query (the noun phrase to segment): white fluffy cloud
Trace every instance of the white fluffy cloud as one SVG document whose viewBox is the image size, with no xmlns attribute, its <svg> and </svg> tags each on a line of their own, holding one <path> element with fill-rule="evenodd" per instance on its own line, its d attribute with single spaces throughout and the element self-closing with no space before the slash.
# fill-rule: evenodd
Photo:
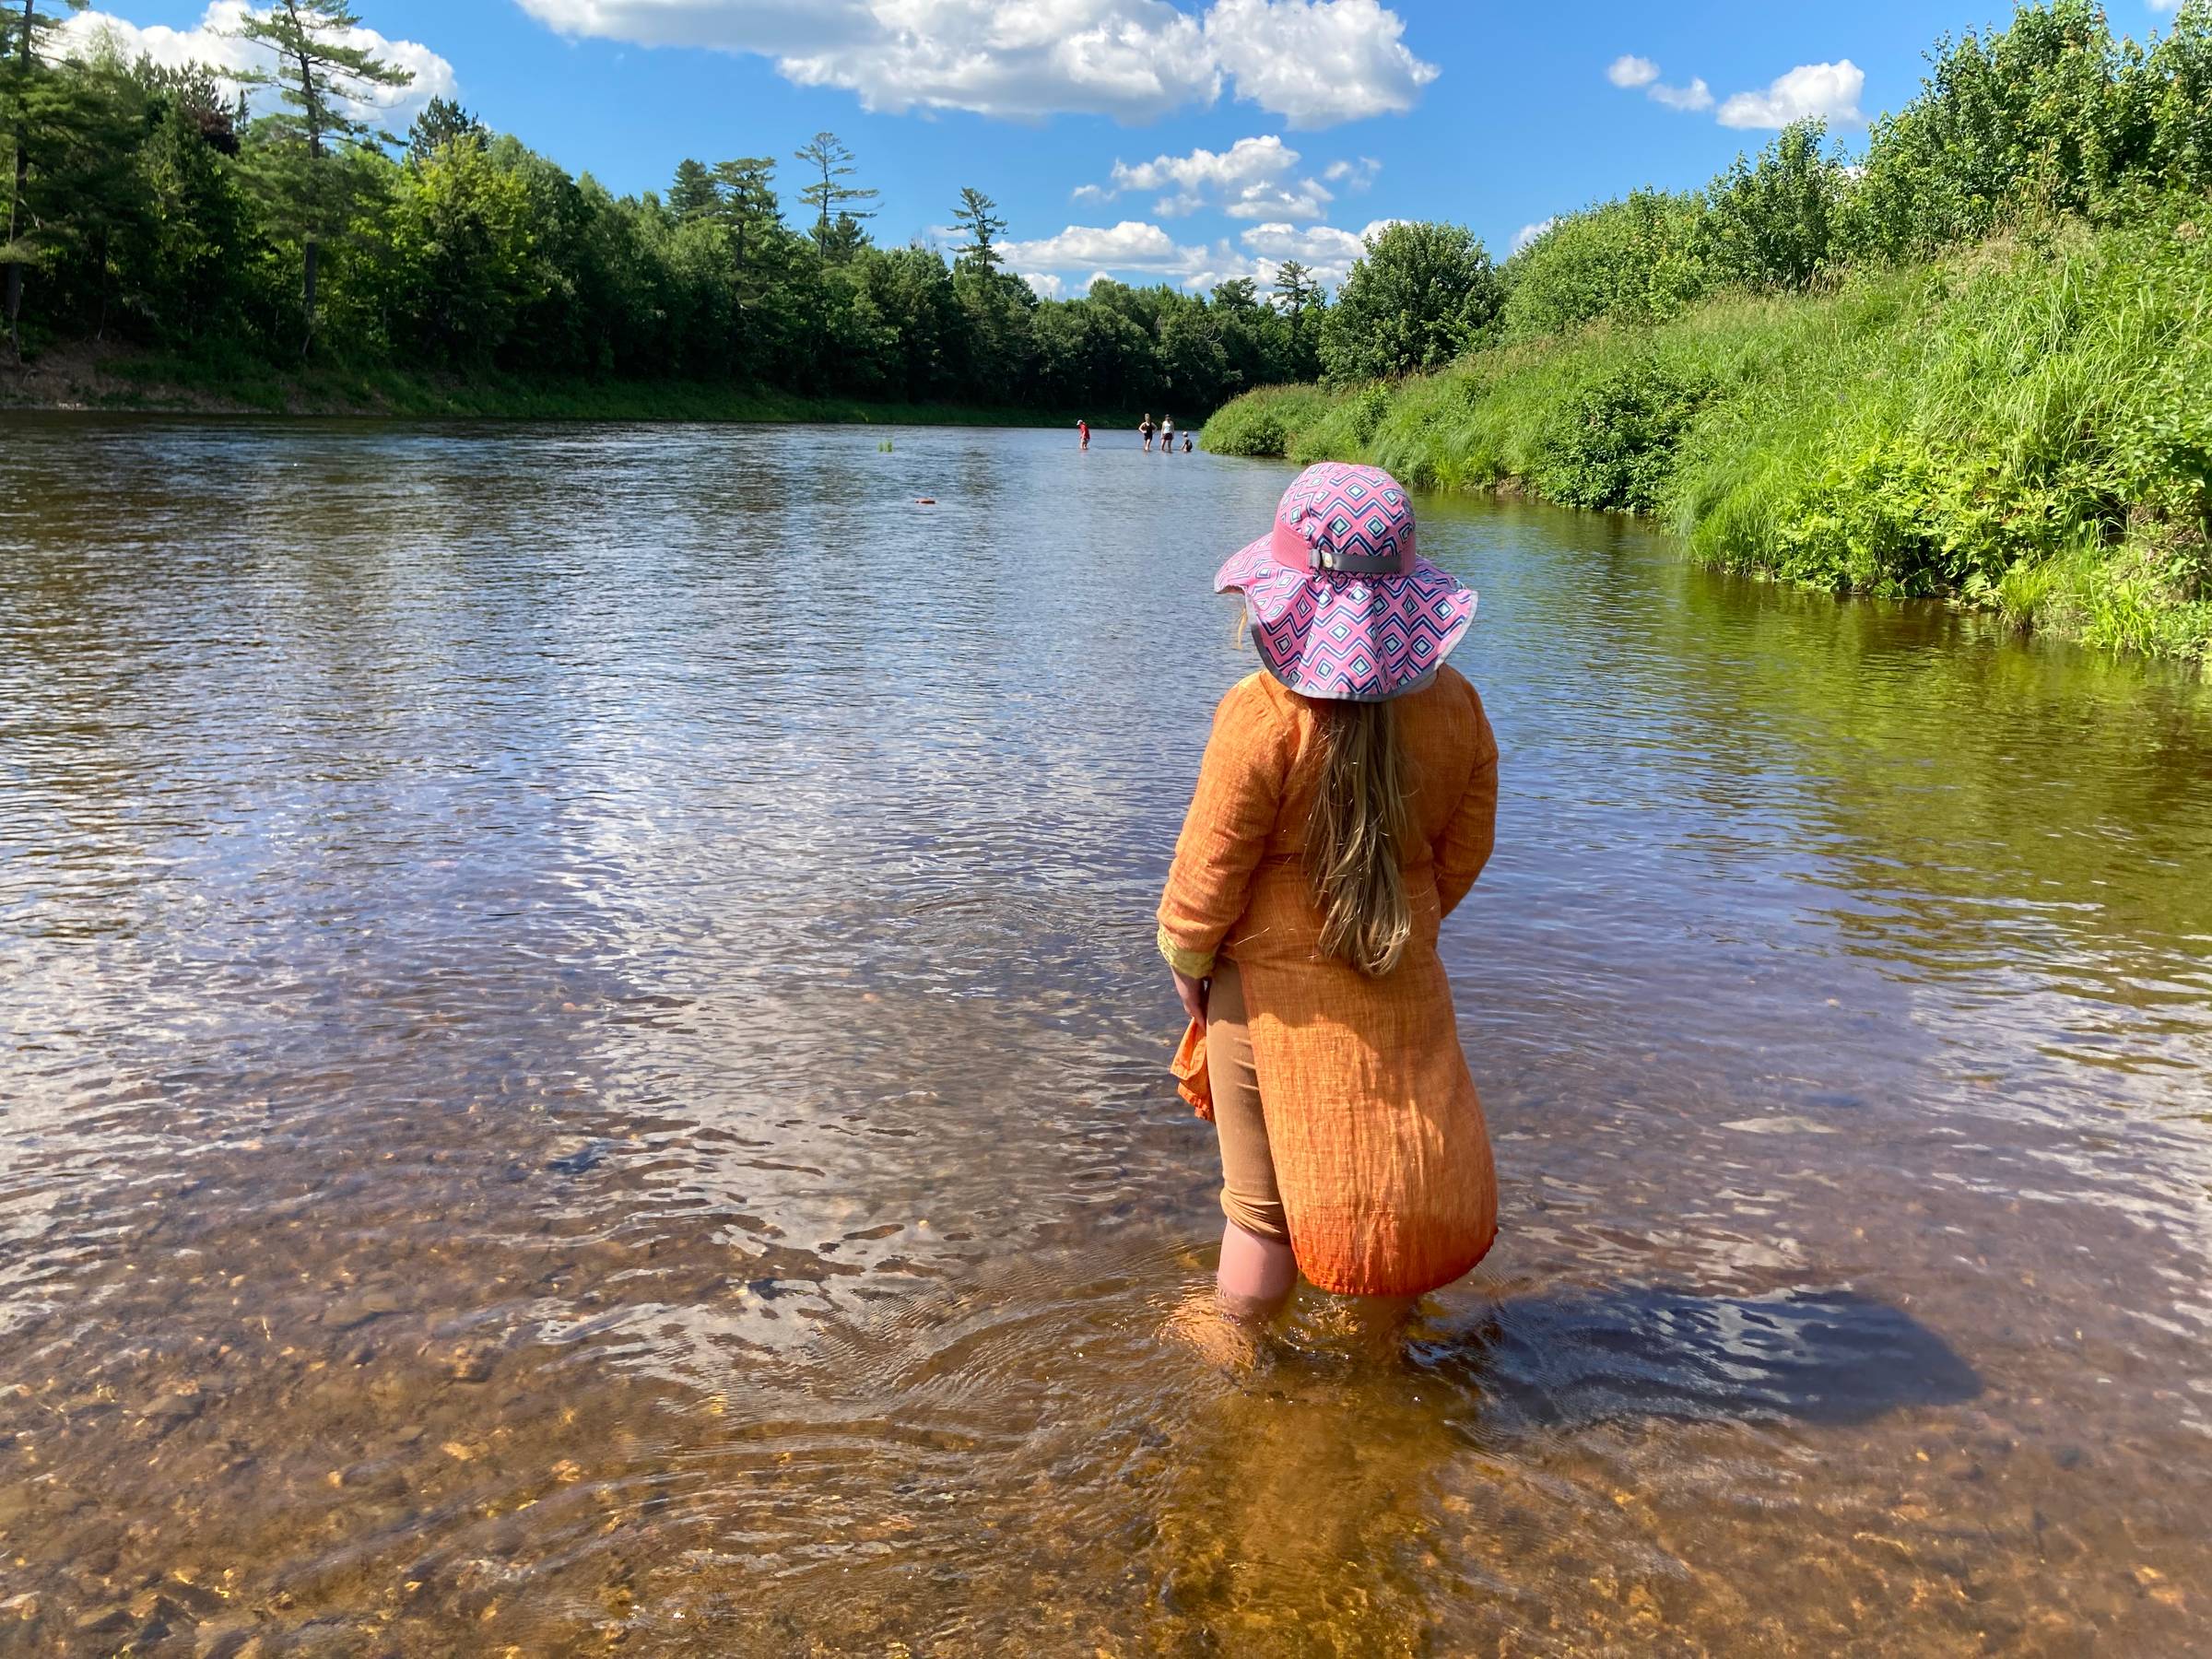
<svg viewBox="0 0 2212 1659">
<path fill-rule="evenodd" d="M 1698 112 L 1712 108 L 1714 99 L 1706 81 L 1700 77 L 1693 77 L 1686 87 L 1675 87 L 1662 83 L 1654 84 L 1648 88 L 1647 97 L 1667 108 L 1682 112 Z"/>
<path fill-rule="evenodd" d="M 1347 189 L 1356 193 L 1369 188 L 1382 171 L 1382 163 L 1374 158 L 1362 157 L 1353 159 L 1339 159 L 1329 164 L 1321 176 L 1329 182 L 1341 184 Z"/>
<path fill-rule="evenodd" d="M 1000 245 L 1005 257 L 1014 268 L 1049 274 L 1084 267 L 1099 267 L 1180 276 L 1201 270 L 1209 259 L 1206 247 L 1178 244 L 1162 227 L 1144 221 L 1124 220 L 1112 227 L 1070 226 L 1052 237 L 1030 241 L 1010 241 Z"/>
<path fill-rule="evenodd" d="M 1558 222 L 1555 217 L 1522 226 L 1515 233 L 1511 240 L 1510 253 L 1516 255 L 1551 229 Z"/>
<path fill-rule="evenodd" d="M 1235 80 L 1237 96 L 1287 117 L 1294 127 L 1309 127 L 1408 110 L 1441 70 L 1416 56 L 1403 42 L 1404 21 L 1375 0 L 1217 0 L 1206 15 L 1205 35 L 1219 64 Z"/>
<path fill-rule="evenodd" d="M 1183 157 L 1161 155 L 1135 166 L 1116 159 L 1108 185 L 1082 185 L 1074 194 L 1076 200 L 1108 201 L 1126 192 L 1165 191 L 1153 206 L 1162 217 L 1176 217 L 1212 204 L 1235 219 L 1319 216 L 1335 194 L 1312 177 L 1294 177 L 1300 156 L 1276 135 L 1241 138 L 1224 153 L 1199 148 Z"/>
<path fill-rule="evenodd" d="M 127 60 L 145 55 L 162 65 L 174 66 L 197 62 L 220 72 L 236 74 L 272 67 L 267 50 L 233 37 L 249 9 L 243 0 L 211 0 L 198 24 L 191 29 L 140 25 L 96 9 L 68 16 L 60 32 L 65 55 L 85 55 L 108 41 Z M 346 40 L 413 74 L 413 83 L 404 88 L 378 88 L 369 102 L 345 101 L 351 118 L 403 129 L 432 97 L 454 98 L 459 88 L 452 64 L 418 41 L 392 40 L 368 28 L 355 28 Z M 272 106 L 279 94 L 272 88 L 254 93 L 256 106 Z"/>
<path fill-rule="evenodd" d="M 1800 65 L 1775 79 L 1764 92 L 1739 92 L 1721 104 L 1717 118 L 1722 125 L 1733 128 L 1780 128 L 1810 117 L 1839 123 L 1854 123 L 1862 119 L 1857 104 L 1865 85 L 1865 72 L 1847 59 L 1839 62 Z"/>
<path fill-rule="evenodd" d="M 1236 241 L 1219 240 L 1209 244 L 1180 242 L 1156 223 L 1125 220 L 1110 227 L 1070 226 L 1050 238 L 1001 244 L 1006 258 L 1040 295 L 1055 298 L 1083 293 L 1111 272 L 1177 280 L 1187 288 L 1203 291 L 1232 278 L 1249 277 L 1264 288 L 1271 285 L 1283 261 L 1296 259 L 1326 286 L 1340 283 L 1365 249 L 1366 241 L 1396 220 L 1382 218 L 1355 232 L 1319 223 L 1300 226 L 1285 219 L 1246 227 Z M 1071 275 L 1086 269 L 1090 273 L 1078 282 Z"/>
<path fill-rule="evenodd" d="M 1190 105 L 1210 105 L 1231 79 L 1237 94 L 1306 127 L 1406 109 L 1436 71 L 1402 45 L 1403 22 L 1376 0 L 1217 0 L 1196 18 L 1162 0 L 518 0 L 527 13 L 561 33 L 653 45 L 696 46 L 769 56 L 789 81 L 849 89 L 870 110 L 949 109 L 1017 119 L 1084 112 L 1140 123 Z"/>
<path fill-rule="evenodd" d="M 1631 54 L 1625 54 L 1615 59 L 1606 68 L 1606 78 L 1617 88 L 1643 90 L 1647 97 L 1667 108 L 1678 111 L 1700 112 L 1712 107 L 1714 100 L 1705 80 L 1694 77 L 1687 86 L 1676 87 L 1661 80 L 1662 67 L 1653 60 Z"/>
</svg>

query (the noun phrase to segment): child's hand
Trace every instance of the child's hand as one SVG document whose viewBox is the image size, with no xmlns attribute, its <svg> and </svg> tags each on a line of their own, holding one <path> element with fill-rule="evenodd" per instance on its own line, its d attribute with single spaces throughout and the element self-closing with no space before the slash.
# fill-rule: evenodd
<svg viewBox="0 0 2212 1659">
<path fill-rule="evenodd" d="M 1206 1023 L 1207 991 L 1211 982 L 1194 979 L 1171 967 L 1178 997 L 1182 1006 L 1191 1018 L 1202 1026 Z"/>
</svg>

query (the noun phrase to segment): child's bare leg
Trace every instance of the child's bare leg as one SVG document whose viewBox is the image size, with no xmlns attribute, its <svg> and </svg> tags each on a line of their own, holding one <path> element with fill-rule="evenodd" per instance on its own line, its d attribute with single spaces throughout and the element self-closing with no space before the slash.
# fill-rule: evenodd
<svg viewBox="0 0 2212 1659">
<path fill-rule="evenodd" d="M 1289 1300 L 1298 1277 L 1295 1257 L 1289 1244 L 1259 1237 L 1231 1222 L 1225 1226 L 1217 1278 L 1217 1293 L 1221 1309 L 1232 1318 L 1251 1324 L 1264 1324 L 1279 1313 Z"/>
</svg>

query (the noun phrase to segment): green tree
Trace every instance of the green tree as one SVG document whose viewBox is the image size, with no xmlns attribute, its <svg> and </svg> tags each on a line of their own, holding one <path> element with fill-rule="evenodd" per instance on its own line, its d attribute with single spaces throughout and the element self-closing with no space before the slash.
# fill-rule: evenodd
<svg viewBox="0 0 2212 1659">
<path fill-rule="evenodd" d="M 409 126 L 407 152 L 409 160 L 418 164 L 430 159 L 452 144 L 465 142 L 481 145 L 488 135 L 484 125 L 457 101 L 434 96 Z"/>
<path fill-rule="evenodd" d="M 815 241 L 825 262 L 836 263 L 856 251 L 861 240 L 848 232 L 833 235 L 841 219 L 856 230 L 863 220 L 874 217 L 874 210 L 854 206 L 877 199 L 879 190 L 845 185 L 841 181 L 856 175 L 855 157 L 832 132 L 822 131 L 795 152 L 795 158 L 819 175 L 799 191 L 801 199 L 816 209 Z"/>
<path fill-rule="evenodd" d="M 711 170 L 695 159 L 686 158 L 678 163 L 666 199 L 668 209 L 681 221 L 711 217 L 720 204 L 720 188 Z"/>
<path fill-rule="evenodd" d="M 1790 125 L 1752 162 L 1739 155 L 1734 166 L 1708 190 L 1706 207 L 1697 225 L 1699 258 L 1715 280 L 1764 288 L 1802 289 L 1813 282 L 1831 259 L 1835 216 L 1846 182 L 1841 160 L 1823 155 L 1824 124 L 1811 120 Z"/>
<path fill-rule="evenodd" d="M 1463 226 L 1430 222 L 1402 222 L 1389 226 L 1369 241 L 1364 255 L 1354 265 L 1323 325 L 1318 348 L 1326 375 L 1338 382 L 1385 377 L 1443 366 L 1469 347 L 1490 325 L 1499 310 L 1501 285 L 1482 242 Z"/>
<path fill-rule="evenodd" d="M 1697 249 L 1703 205 L 1697 195 L 1639 190 L 1623 198 L 1563 216 L 1510 262 L 1511 283 L 1502 309 L 1502 332 L 1510 338 L 1528 338 L 1562 333 L 1602 319 L 1646 324 L 1673 317 L 1705 292 L 1711 280 Z"/>
<path fill-rule="evenodd" d="M 1006 220 L 996 216 L 996 202 L 972 187 L 963 187 L 959 204 L 953 209 L 955 224 L 963 231 L 963 240 L 955 249 L 956 264 L 971 266 L 987 273 L 998 271 L 1004 262 L 996 247 L 996 240 L 1007 228 Z"/>
<path fill-rule="evenodd" d="M 343 228 L 350 211 L 352 170 L 330 165 L 334 153 L 369 141 L 370 125 L 347 113 L 346 104 L 368 102 L 378 89 L 411 85 L 414 75 L 348 41 L 360 20 L 347 0 L 277 0 L 266 13 L 243 12 L 237 35 L 270 53 L 274 67 L 260 77 L 280 88 L 284 109 L 257 124 L 257 180 L 274 218 L 300 241 L 301 254 L 302 357 L 312 352 L 316 332 L 320 255 L 324 240 Z"/>
<path fill-rule="evenodd" d="M 0 91 L 0 112 L 12 153 L 12 181 L 6 241 L 0 253 L 6 271 L 6 306 L 10 346 L 18 362 L 22 359 L 18 325 L 27 267 L 40 257 L 39 227 L 32 221 L 31 173 L 44 152 L 64 143 L 84 117 L 78 77 L 54 65 L 46 48 L 62 18 L 39 9 L 35 0 L 22 0 L 21 7 L 0 13 L 0 60 L 6 60 L 4 91 Z M 71 10 L 82 10 L 88 0 L 65 0 Z"/>
</svg>

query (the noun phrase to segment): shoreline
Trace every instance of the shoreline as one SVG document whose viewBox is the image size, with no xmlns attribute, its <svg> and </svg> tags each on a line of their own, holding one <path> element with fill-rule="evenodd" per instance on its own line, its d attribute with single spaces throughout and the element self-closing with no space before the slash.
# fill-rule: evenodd
<svg viewBox="0 0 2212 1659">
<path fill-rule="evenodd" d="M 0 364 L 0 414 L 125 414 L 286 418 L 606 421 L 1072 428 L 1081 413 L 946 403 L 873 402 L 851 397 L 805 397 L 775 391 L 706 382 L 568 380 L 524 381 L 503 376 L 431 375 L 393 369 L 324 365 L 288 371 L 249 357 L 193 360 L 111 345 L 57 345 L 31 354 L 23 365 Z M 1121 411 L 1089 417 L 1094 432 L 1122 424 Z"/>
</svg>

